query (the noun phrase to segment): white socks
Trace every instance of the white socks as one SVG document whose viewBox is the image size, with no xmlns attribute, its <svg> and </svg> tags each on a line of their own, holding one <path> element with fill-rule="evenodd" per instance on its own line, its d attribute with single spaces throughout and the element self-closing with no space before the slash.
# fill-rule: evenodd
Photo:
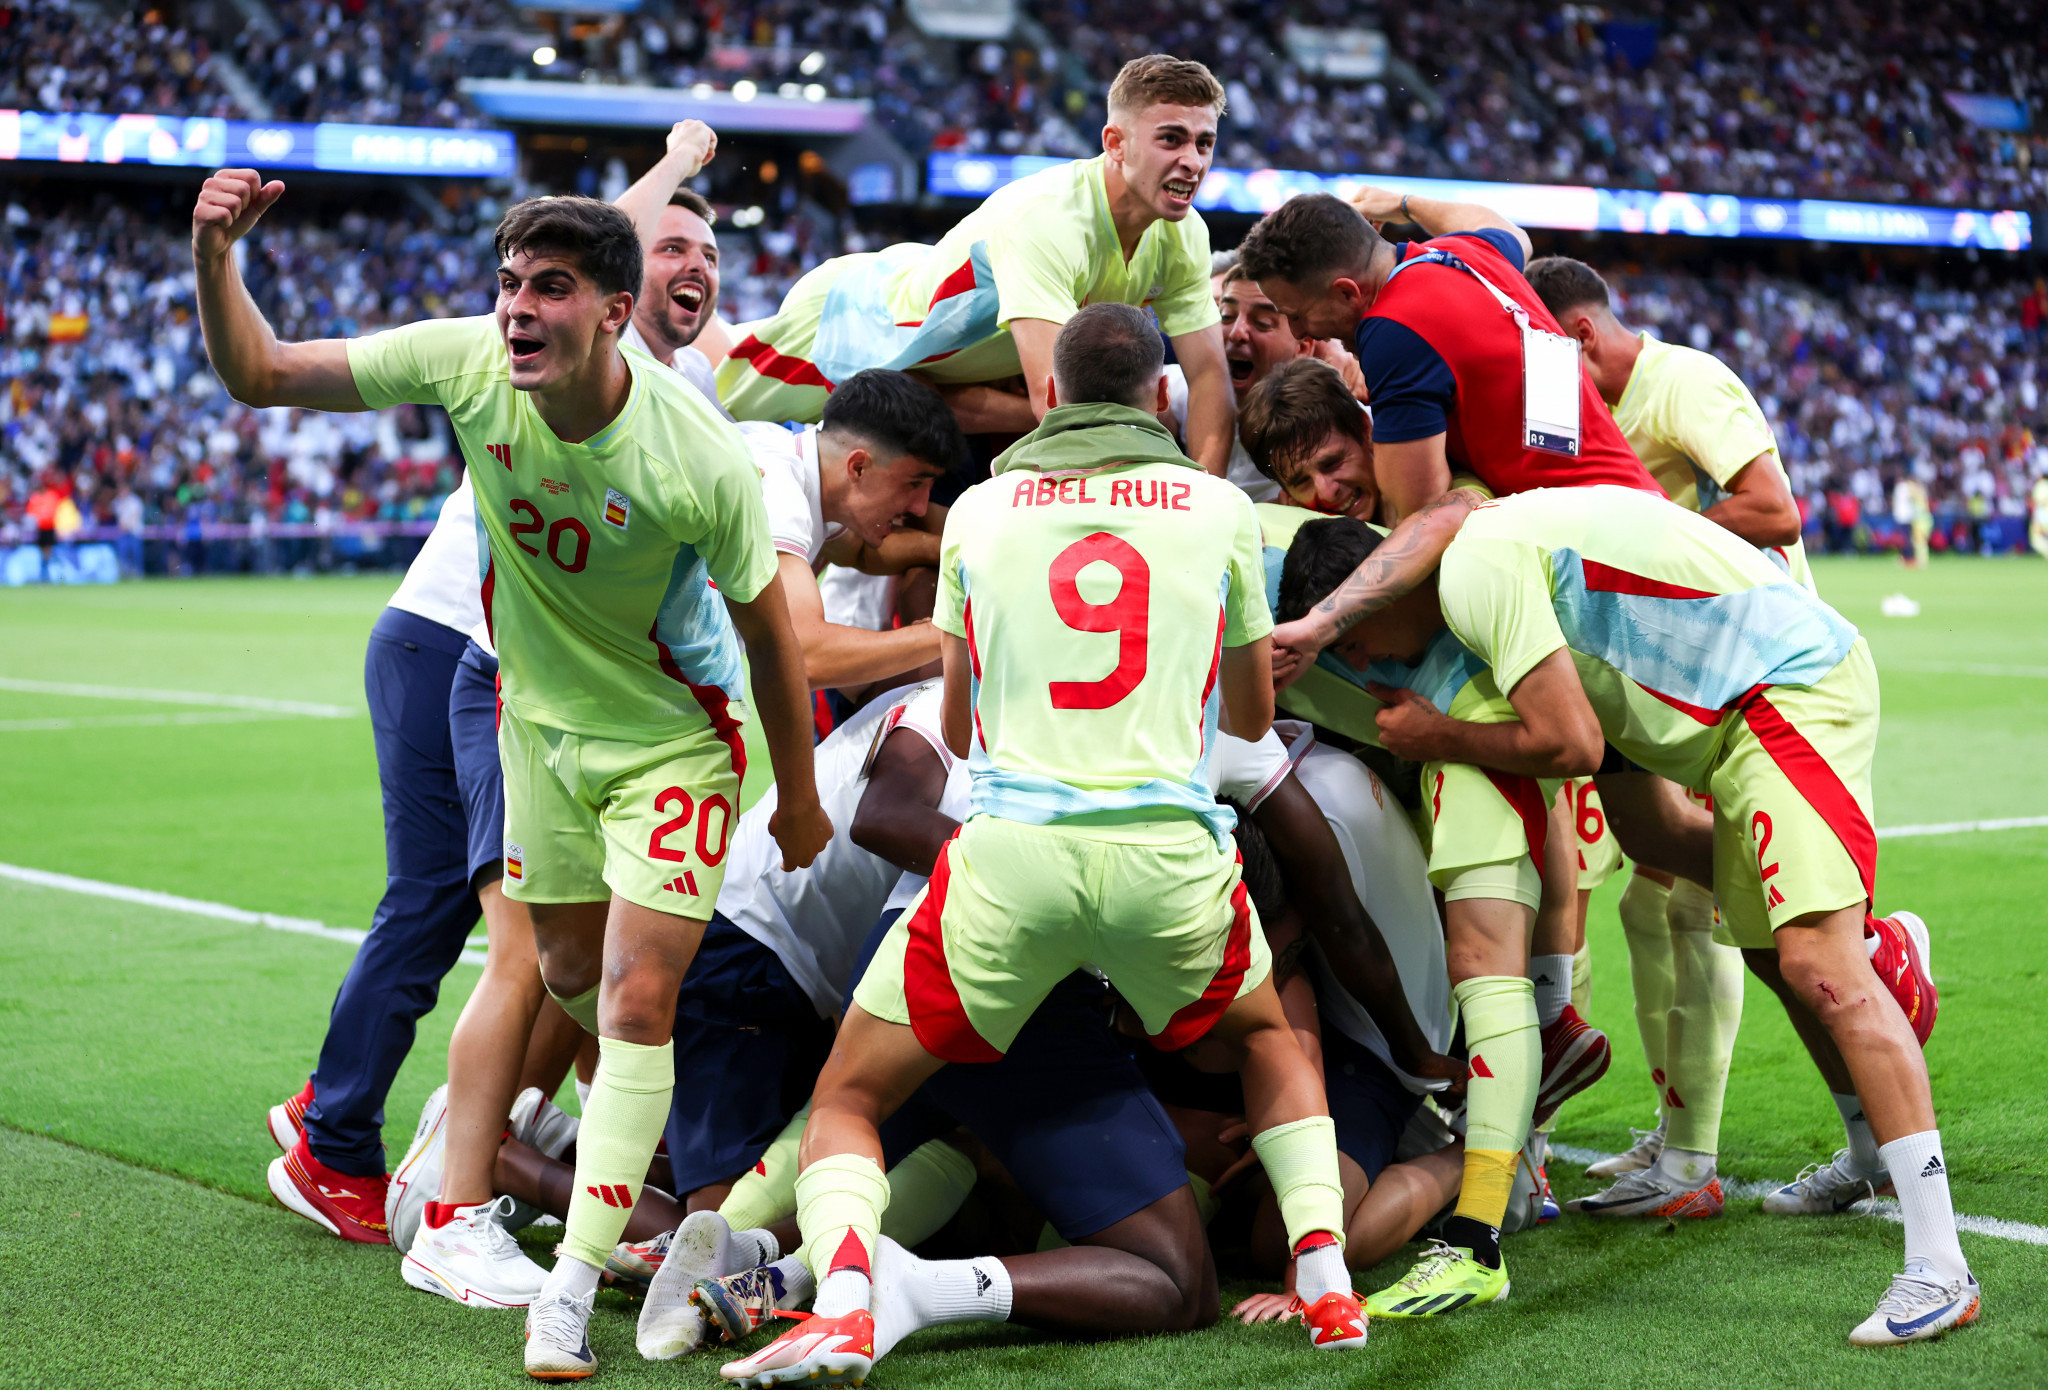
<svg viewBox="0 0 2048 1390">
<path fill-rule="evenodd" d="M 813 1313 L 820 1318 L 838 1317 L 859 1309 L 871 1309 L 872 1283 L 868 1276 L 855 1269 L 842 1268 L 828 1274 L 819 1286 L 814 1302 Z"/>
<path fill-rule="evenodd" d="M 764 1228 L 752 1228 L 732 1232 L 728 1268 L 720 1273 L 733 1273 L 776 1262 L 781 1254 L 779 1242 L 772 1232 Z"/>
<path fill-rule="evenodd" d="M 1296 1255 L 1296 1295 L 1304 1305 L 1313 1305 L 1318 1299 L 1332 1292 L 1350 1293 L 1353 1286 L 1344 1260 L 1341 1245 L 1331 1241 Z"/>
<path fill-rule="evenodd" d="M 592 1084 L 579 1078 L 573 1082 L 578 1100 L 580 1111 L 587 1111 Z"/>
<path fill-rule="evenodd" d="M 783 1292 L 777 1303 L 793 1309 L 812 1299 L 816 1291 L 815 1278 L 800 1254 L 771 1261 L 771 1267 L 780 1280 Z"/>
<path fill-rule="evenodd" d="M 543 1286 L 540 1297 L 544 1299 L 564 1293 L 577 1297 L 589 1296 L 598 1288 L 601 1270 L 572 1255 L 564 1254 L 558 1257 Z"/>
<path fill-rule="evenodd" d="M 1873 1176 L 1884 1171 L 1884 1162 L 1873 1134 L 1864 1114 L 1860 1099 L 1853 1094 L 1831 1093 L 1831 1097 L 1836 1104 L 1844 1125 L 1851 1163 L 1860 1176 Z"/>
<path fill-rule="evenodd" d="M 1530 956 L 1529 976 L 1533 984 L 1539 1026 L 1546 1027 L 1557 1021 L 1570 1001 L 1574 957 L 1569 954 L 1535 955 Z"/>
<path fill-rule="evenodd" d="M 1943 1279 L 1967 1279 L 1969 1267 L 1959 1247 L 1946 1169 L 1938 1130 L 1929 1130 L 1892 1141 L 1879 1149 L 1880 1157 L 1898 1195 L 1905 1232 L 1906 1262 L 1921 1261 Z"/>
<path fill-rule="evenodd" d="M 1658 1172 L 1664 1177 L 1689 1187 L 1703 1186 L 1715 1175 L 1716 1155 L 1666 1146 L 1662 1151 L 1656 1165 Z"/>
<path fill-rule="evenodd" d="M 986 1256 L 968 1260 L 926 1261 L 915 1257 L 889 1237 L 879 1237 L 875 1257 L 875 1356 L 878 1361 L 906 1336 L 927 1327 L 970 1321 L 1008 1321 L 1012 1307 L 1012 1283 L 1007 1269 L 997 1257 Z"/>
</svg>

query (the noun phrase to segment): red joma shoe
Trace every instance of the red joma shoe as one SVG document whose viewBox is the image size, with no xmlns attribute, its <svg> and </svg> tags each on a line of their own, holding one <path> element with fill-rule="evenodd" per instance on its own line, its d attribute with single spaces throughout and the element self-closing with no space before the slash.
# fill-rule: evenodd
<svg viewBox="0 0 2048 1390">
<path fill-rule="evenodd" d="M 285 1207 L 346 1240 L 372 1244 L 390 1244 L 385 1211 L 387 1176 L 361 1177 L 336 1172 L 312 1156 L 307 1138 L 303 1134 L 285 1155 L 272 1161 L 268 1169 L 268 1186 L 273 1196 Z"/>
<path fill-rule="evenodd" d="M 295 1095 L 269 1108 L 267 1119 L 268 1132 L 281 1151 L 289 1153 L 304 1133 L 304 1116 L 314 1097 L 313 1084 L 310 1077 L 303 1089 Z"/>
</svg>

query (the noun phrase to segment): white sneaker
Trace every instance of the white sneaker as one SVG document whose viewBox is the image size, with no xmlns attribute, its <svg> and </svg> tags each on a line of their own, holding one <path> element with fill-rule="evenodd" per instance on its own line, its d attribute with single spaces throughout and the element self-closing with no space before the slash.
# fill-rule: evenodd
<svg viewBox="0 0 2048 1390">
<path fill-rule="evenodd" d="M 596 1362 L 588 1344 L 587 1327 L 596 1298 L 594 1292 L 578 1296 L 563 1292 L 544 1298 L 536 1298 L 528 1307 L 524 1361 L 526 1373 L 534 1379 L 546 1381 L 580 1380 L 594 1375 Z"/>
<path fill-rule="evenodd" d="M 727 1222 L 714 1211 L 700 1211 L 684 1217 L 649 1285 L 637 1325 L 636 1346 L 647 1360 L 669 1360 L 699 1348 L 707 1332 L 704 1309 L 690 1297 L 697 1281 L 732 1273 L 731 1263 L 731 1232 Z"/>
<path fill-rule="evenodd" d="M 1763 1212 L 1777 1215 L 1832 1214 L 1843 1212 L 1859 1201 L 1891 1191 L 1889 1176 L 1882 1172 L 1867 1175 L 1858 1172 L 1851 1166 L 1848 1149 L 1837 1150 L 1831 1163 L 1809 1165 L 1790 1183 L 1765 1196 L 1762 1202 Z"/>
<path fill-rule="evenodd" d="M 1653 1130 L 1646 1131 L 1630 1128 L 1635 1141 L 1629 1149 L 1588 1166 L 1586 1173 L 1589 1177 L 1612 1178 L 1651 1167 L 1661 1155 L 1664 1146 L 1666 1129 L 1665 1122 L 1661 1119 Z"/>
<path fill-rule="evenodd" d="M 542 1289 L 548 1273 L 526 1256 L 502 1224 L 512 1209 L 512 1198 L 502 1195 L 492 1202 L 459 1209 L 455 1217 L 437 1230 L 422 1221 L 401 1266 L 402 1278 L 411 1286 L 473 1307 L 514 1308 L 529 1306 Z"/>
<path fill-rule="evenodd" d="M 529 1087 L 516 1097 L 509 1114 L 509 1127 L 512 1137 L 542 1153 L 547 1158 L 559 1160 L 577 1136 L 580 1122 L 548 1101 L 539 1088 Z M 505 1229 L 516 1232 L 544 1220 L 560 1221 L 532 1204 L 514 1198 L 512 1213 L 504 1222 Z"/>
<path fill-rule="evenodd" d="M 1879 1346 L 1934 1339 L 1952 1329 L 1975 1320 L 1981 1305 L 1981 1289 L 1975 1278 L 1967 1276 L 1959 1280 L 1941 1280 L 1923 1266 L 1895 1276 L 1885 1295 L 1881 1298 L 1872 1314 L 1849 1334 L 1852 1346 Z"/>
<path fill-rule="evenodd" d="M 393 1245 L 402 1250 L 410 1250 L 421 1224 L 426 1203 L 439 1198 L 445 1155 L 448 1087 L 445 1083 L 432 1092 L 424 1106 L 410 1146 L 388 1184 L 385 1198 L 386 1222 Z"/>
</svg>

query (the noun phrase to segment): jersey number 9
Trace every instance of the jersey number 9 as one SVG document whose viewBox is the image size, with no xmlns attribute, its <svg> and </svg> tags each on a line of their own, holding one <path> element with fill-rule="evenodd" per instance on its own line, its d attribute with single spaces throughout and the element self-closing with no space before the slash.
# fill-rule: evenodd
<svg viewBox="0 0 2048 1390">
<path fill-rule="evenodd" d="M 1112 672 L 1097 681 L 1049 681 L 1050 702 L 1055 709 L 1106 709 L 1124 700 L 1145 678 L 1148 660 L 1150 571 L 1145 558 L 1127 541 L 1105 532 L 1096 532 L 1072 544 L 1055 556 L 1049 571 L 1050 594 L 1057 615 L 1071 628 L 1086 633 L 1118 633 L 1118 661 Z M 1105 603 L 1092 603 L 1081 595 L 1077 582 L 1080 571 L 1098 560 L 1114 569 L 1122 580 L 1115 598 Z"/>
</svg>

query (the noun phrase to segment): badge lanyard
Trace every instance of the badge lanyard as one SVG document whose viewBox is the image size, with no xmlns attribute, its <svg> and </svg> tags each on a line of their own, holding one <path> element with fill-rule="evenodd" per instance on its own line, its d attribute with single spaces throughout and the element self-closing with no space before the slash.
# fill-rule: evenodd
<svg viewBox="0 0 2048 1390">
<path fill-rule="evenodd" d="M 1581 446 L 1580 344 L 1576 339 L 1535 327 L 1525 309 L 1462 259 L 1441 250 L 1428 250 L 1403 261 L 1388 275 L 1388 284 L 1397 275 L 1420 262 L 1445 265 L 1471 274 L 1514 320 L 1521 334 L 1523 439 L 1529 449 L 1577 457 Z"/>
</svg>

